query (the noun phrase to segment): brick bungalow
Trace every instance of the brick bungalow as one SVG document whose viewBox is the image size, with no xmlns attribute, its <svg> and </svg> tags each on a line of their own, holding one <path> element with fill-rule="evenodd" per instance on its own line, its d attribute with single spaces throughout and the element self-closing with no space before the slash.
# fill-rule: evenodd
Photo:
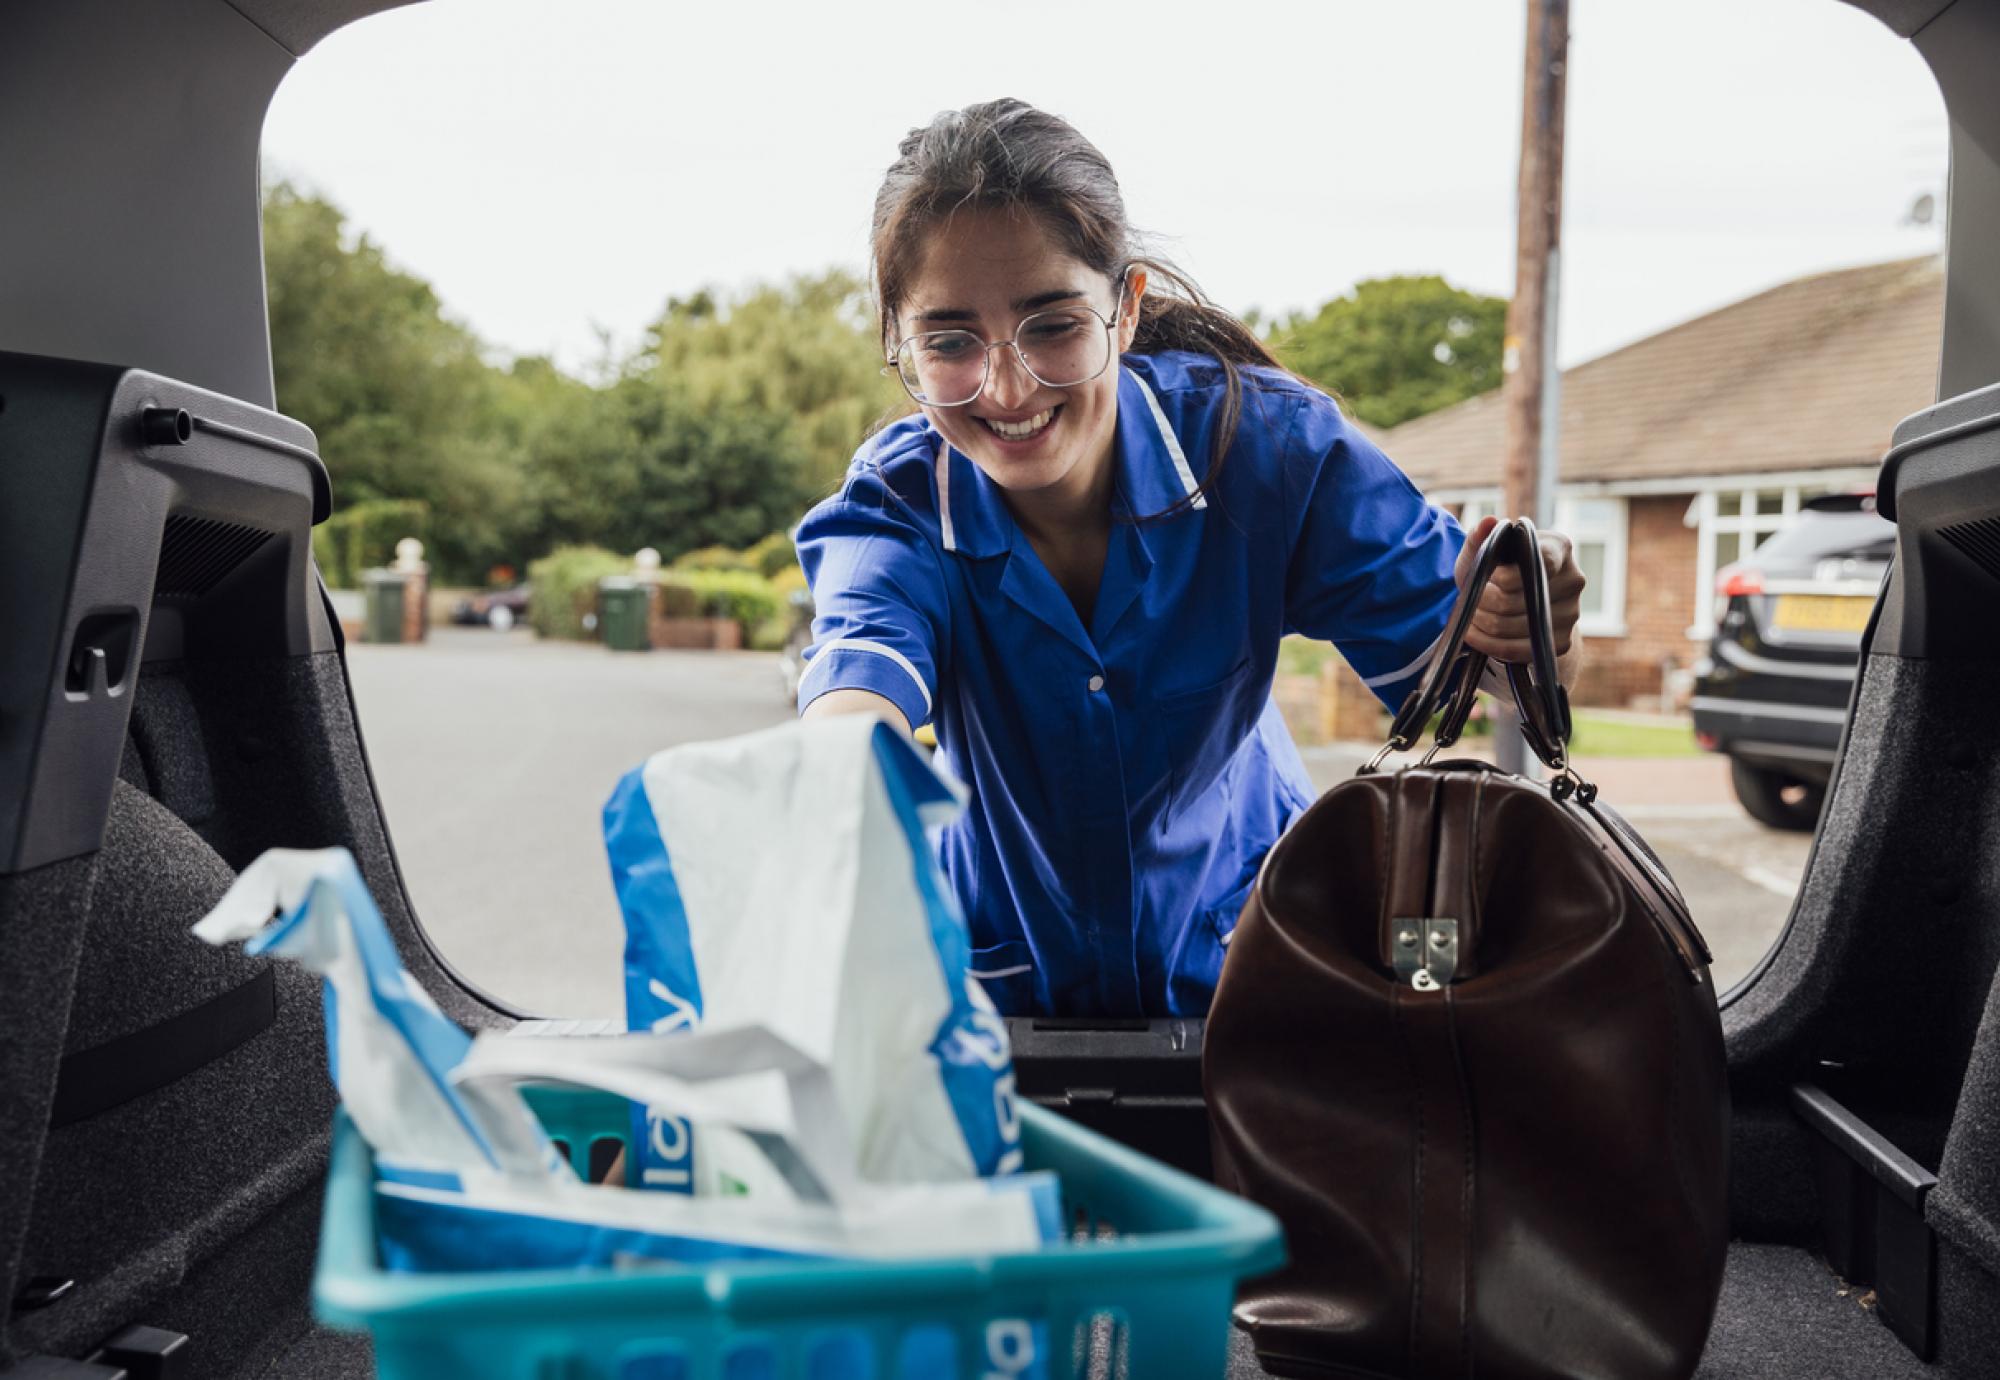
<svg viewBox="0 0 2000 1380">
<path fill-rule="evenodd" d="M 1590 584 L 1581 625 L 1589 645 L 1579 703 L 1658 705 L 1667 674 L 1692 665 L 1711 630 L 1716 572 L 1756 546 L 1813 494 L 1870 488 L 1896 422 L 1933 402 L 1943 307 L 1942 261 L 1929 257 L 1806 276 L 1564 371 L 1561 382 L 1560 480 L 1556 526 L 1576 539 Z M 1504 422 L 1497 390 L 1377 434 L 1376 439 L 1433 500 L 1475 518 L 1497 505 Z"/>
</svg>

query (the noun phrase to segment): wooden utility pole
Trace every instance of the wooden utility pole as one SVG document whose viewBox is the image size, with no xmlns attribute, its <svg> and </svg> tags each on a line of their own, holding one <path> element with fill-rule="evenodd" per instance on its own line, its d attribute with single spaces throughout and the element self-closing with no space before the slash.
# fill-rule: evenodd
<svg viewBox="0 0 2000 1380">
<path fill-rule="evenodd" d="M 1503 404 L 1506 422 L 1500 516 L 1528 515 L 1542 528 L 1553 524 L 1556 499 L 1560 372 L 1555 359 L 1556 316 L 1559 288 L 1564 119 L 1569 18 L 1569 0 L 1528 0 L 1521 145 L 1517 199 L 1517 282 L 1509 307 L 1503 357 Z M 1524 774 L 1532 767 L 1511 713 L 1496 705 L 1495 738 L 1497 762 L 1506 770 Z"/>
<path fill-rule="evenodd" d="M 1504 359 L 1504 404 L 1506 423 L 1501 515 L 1529 515 L 1545 526 L 1553 515 L 1555 474 L 1542 474 L 1544 453 L 1553 460 L 1558 422 L 1553 405 L 1559 374 L 1555 360 L 1555 312 L 1559 283 L 1564 121 L 1569 0 L 1527 0 L 1527 34 L 1519 179 L 1516 287 L 1508 311 Z"/>
</svg>

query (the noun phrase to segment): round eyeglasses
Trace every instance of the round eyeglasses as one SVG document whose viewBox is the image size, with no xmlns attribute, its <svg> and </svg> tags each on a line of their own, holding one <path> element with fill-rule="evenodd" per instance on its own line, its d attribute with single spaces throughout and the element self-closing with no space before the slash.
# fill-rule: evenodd
<svg viewBox="0 0 2000 1380">
<path fill-rule="evenodd" d="M 1027 373 L 1043 387 L 1067 389 L 1095 379 L 1108 367 L 1112 356 L 1112 323 L 1089 306 L 1074 305 L 1037 312 L 1023 319 L 1010 339 L 988 343 L 969 330 L 952 329 L 919 333 L 901 341 L 890 361 L 907 393 L 921 405 L 944 408 L 968 405 L 978 398 L 990 377 L 992 350 L 1010 346 Z M 1122 286 L 1113 318 L 1122 306 Z"/>
</svg>

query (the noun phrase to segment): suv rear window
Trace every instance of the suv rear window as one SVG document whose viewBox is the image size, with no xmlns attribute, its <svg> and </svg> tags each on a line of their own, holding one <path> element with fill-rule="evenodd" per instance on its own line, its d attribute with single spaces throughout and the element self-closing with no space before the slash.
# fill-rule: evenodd
<svg viewBox="0 0 2000 1380">
<path fill-rule="evenodd" d="M 1893 553 L 1895 525 L 1871 511 L 1826 511 L 1805 509 L 1795 522 L 1771 536 L 1755 553 L 1757 565 L 1804 562 L 1845 555 L 1888 561 Z"/>
</svg>

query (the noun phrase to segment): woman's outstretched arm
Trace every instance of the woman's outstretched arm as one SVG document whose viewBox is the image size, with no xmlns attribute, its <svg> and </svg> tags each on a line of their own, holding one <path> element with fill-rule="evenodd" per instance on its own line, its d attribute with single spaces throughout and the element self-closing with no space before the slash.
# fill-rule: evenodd
<svg viewBox="0 0 2000 1380">
<path fill-rule="evenodd" d="M 898 705 L 885 697 L 863 689 L 841 688 L 822 694 L 810 703 L 801 717 L 810 720 L 846 714 L 874 714 L 909 736 L 912 729 Z"/>
</svg>

